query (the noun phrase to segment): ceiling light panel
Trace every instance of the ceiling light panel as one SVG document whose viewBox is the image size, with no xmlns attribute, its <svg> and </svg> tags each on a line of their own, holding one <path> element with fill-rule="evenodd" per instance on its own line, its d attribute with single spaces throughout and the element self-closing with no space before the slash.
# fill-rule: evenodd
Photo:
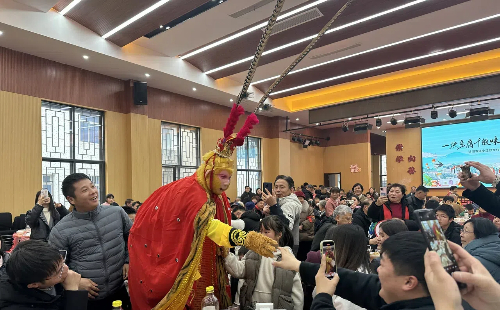
<svg viewBox="0 0 500 310">
<path fill-rule="evenodd" d="M 102 36 L 102 37 L 106 39 L 107 38 L 121 30 L 131 24 L 150 13 L 157 9 L 165 4 L 171 0 L 161 0 L 156 3 L 133 17 L 121 24 Z"/>
<path fill-rule="evenodd" d="M 500 14 L 496 14 L 491 16 L 490 16 L 469 22 L 446 28 L 410 38 L 374 48 L 335 59 L 317 64 L 306 67 L 290 72 L 289 75 L 305 71 L 347 59 L 376 51 L 406 43 L 438 34 L 468 26 L 482 22 L 497 18 L 500 18 Z M 269 81 L 274 80 L 279 77 L 279 75 L 271 77 L 251 83 L 254 85 L 265 82 Z"/>
<path fill-rule="evenodd" d="M 325 35 L 365 22 L 400 10 L 416 5 L 429 0 L 417 0 L 406 4 L 363 18 L 329 30 L 325 32 Z M 304 42 L 308 42 L 315 38 L 316 34 L 286 44 L 269 50 L 262 53 L 262 57 L 263 56 L 282 50 L 287 48 Z M 243 63 L 253 60 L 253 56 L 251 56 L 246 58 L 206 71 L 205 74 L 210 74 Z M 185 59 L 182 56 L 181 59 Z"/>
<path fill-rule="evenodd" d="M 77 5 L 77 4 L 81 2 L 81 0 L 74 0 L 62 10 L 59 12 L 61 15 L 65 15 L 66 14 Z"/>
<path fill-rule="evenodd" d="M 233 40 L 247 34 L 260 29 L 267 26 L 267 21 L 250 28 L 210 44 L 180 57 L 181 59 L 185 59 L 198 54 L 202 52 L 206 51 L 215 47 Z M 278 21 L 314 7 L 329 0 L 318 0 L 304 6 L 283 14 L 278 17 L 277 20 Z"/>
<path fill-rule="evenodd" d="M 317 81 L 286 89 L 272 93 L 271 96 L 307 87 L 312 86 L 323 83 L 336 80 L 343 78 L 377 70 L 380 69 L 390 67 L 423 59 L 436 56 L 450 53 L 470 48 L 487 44 L 500 41 L 500 37 L 492 39 L 458 47 L 456 48 L 445 50 L 431 54 L 427 54 L 420 56 L 407 59 L 386 64 L 357 71 Z"/>
</svg>

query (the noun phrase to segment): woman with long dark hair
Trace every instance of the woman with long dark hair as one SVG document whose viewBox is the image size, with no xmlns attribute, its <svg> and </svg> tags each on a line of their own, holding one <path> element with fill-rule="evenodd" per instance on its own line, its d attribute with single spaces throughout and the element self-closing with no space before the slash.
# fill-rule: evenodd
<svg viewBox="0 0 500 310">
<path fill-rule="evenodd" d="M 63 217 L 68 214 L 67 209 L 63 206 L 56 208 L 52 197 L 51 193 L 47 191 L 47 196 L 42 195 L 42 190 L 36 193 L 35 201 L 35 205 L 26 215 L 26 224 L 30 226 L 31 230 L 31 234 L 30 239 L 47 241 L 51 230 L 60 220 Z"/>
<path fill-rule="evenodd" d="M 303 309 L 303 304 L 304 296 L 301 281 L 299 274 L 274 267 L 273 262 L 281 259 L 281 255 L 278 250 L 273 258 L 264 257 L 252 251 L 249 251 L 240 262 L 234 254 L 230 253 L 225 260 L 226 270 L 234 277 L 240 279 L 240 290 L 234 301 L 243 309 L 251 308 L 254 303 L 273 303 L 275 309 L 299 310 Z M 260 233 L 278 242 L 280 246 L 286 248 L 291 254 L 294 241 L 293 236 L 290 229 L 280 220 L 278 216 L 268 216 L 261 221 L 260 226 Z"/>
<path fill-rule="evenodd" d="M 338 267 L 364 273 L 370 273 L 369 260 L 369 255 L 367 251 L 368 240 L 362 228 L 356 225 L 348 224 L 330 228 L 325 235 L 325 240 L 332 240 L 335 245 L 335 265 Z M 332 295 L 333 301 L 334 309 L 338 309 L 359 310 L 364 309 L 349 301 L 335 295 Z"/>
</svg>

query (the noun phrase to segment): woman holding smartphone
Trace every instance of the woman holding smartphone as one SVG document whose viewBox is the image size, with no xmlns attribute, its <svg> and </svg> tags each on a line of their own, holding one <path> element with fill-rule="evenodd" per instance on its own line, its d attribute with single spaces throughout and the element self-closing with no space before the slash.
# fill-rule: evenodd
<svg viewBox="0 0 500 310">
<path fill-rule="evenodd" d="M 31 234 L 30 239 L 47 241 L 51 230 L 60 220 L 63 217 L 68 214 L 68 212 L 65 207 L 61 205 L 60 207 L 56 208 L 51 194 L 46 190 L 42 190 L 37 193 L 35 199 L 35 205 L 26 215 L 26 224 L 30 226 L 31 230 Z"/>
</svg>

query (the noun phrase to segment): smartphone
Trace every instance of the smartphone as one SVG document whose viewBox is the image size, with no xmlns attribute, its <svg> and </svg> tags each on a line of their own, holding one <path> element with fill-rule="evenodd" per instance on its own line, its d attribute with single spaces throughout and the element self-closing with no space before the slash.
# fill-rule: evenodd
<svg viewBox="0 0 500 310">
<path fill-rule="evenodd" d="M 271 195 L 273 191 L 273 183 L 268 182 L 264 182 L 263 185 L 263 192 L 267 194 L 266 188 L 268 190 Z"/>
<path fill-rule="evenodd" d="M 470 171 L 471 167 L 468 165 L 464 165 L 459 167 L 463 170 L 462 171 L 463 175 L 467 177 L 467 179 L 471 178 L 472 176 L 471 169 Z"/>
<path fill-rule="evenodd" d="M 323 240 L 320 244 L 320 252 L 322 256 L 326 254 L 326 265 L 325 276 L 329 279 L 333 279 L 334 276 L 337 271 L 335 261 L 335 245 L 333 241 L 331 240 Z"/>
<path fill-rule="evenodd" d="M 449 246 L 444 233 L 436 217 L 434 210 L 430 209 L 422 209 L 420 210 L 415 210 L 414 213 L 416 215 L 418 223 L 427 243 L 429 250 L 434 251 L 440 256 L 442 265 L 446 271 L 450 274 L 456 271 L 460 271 L 455 258 Z M 465 284 L 457 282 L 460 289 L 466 288 Z"/>
<path fill-rule="evenodd" d="M 380 187 L 380 196 L 387 196 L 387 187 Z"/>
<path fill-rule="evenodd" d="M 48 190 L 46 189 L 42 189 L 41 191 L 41 195 L 46 198 L 50 197 L 48 195 Z"/>
</svg>

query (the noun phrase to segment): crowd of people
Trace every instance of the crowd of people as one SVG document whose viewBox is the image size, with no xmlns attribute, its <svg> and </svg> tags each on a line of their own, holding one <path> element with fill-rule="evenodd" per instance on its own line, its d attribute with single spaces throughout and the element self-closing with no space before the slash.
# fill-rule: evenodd
<svg viewBox="0 0 500 310">
<path fill-rule="evenodd" d="M 272 257 L 267 257 L 241 246 L 234 247 L 225 256 L 223 264 L 231 279 L 231 298 L 240 309 L 254 309 L 256 303 L 272 303 L 275 309 L 469 309 L 484 310 L 495 309 L 500 301 L 500 177 L 480 163 L 470 162 L 480 173 L 469 178 L 459 174 L 464 190 L 461 199 L 456 187 L 452 187 L 445 198 L 428 197 L 429 190 L 423 186 L 411 187 L 409 194 L 404 184 L 388 184 L 386 193 L 378 193 L 373 187 L 366 190 L 362 184 L 356 183 L 349 190 L 304 184 L 297 187 L 291 176 L 280 175 L 276 177 L 272 191 L 245 187 L 245 191 L 231 203 L 232 227 L 248 232 L 258 232 L 280 244 Z M 26 213 L 26 223 L 31 231 L 31 240 L 19 243 L 12 252 L 0 252 L 0 309 L 111 309 L 113 302 L 120 300 L 122 309 L 132 309 L 128 292 L 129 255 L 128 236 L 142 203 L 129 199 L 120 207 L 110 193 L 103 204 L 99 203 L 98 191 L 87 175 L 77 173 L 67 176 L 62 185 L 62 191 L 71 206 L 69 210 L 54 201 L 51 193 L 43 190 L 35 194 L 35 206 Z M 431 209 L 461 269 L 450 275 L 445 270 L 437 253 L 428 250 L 428 243 L 421 232 L 414 210 Z M 325 277 L 326 259 L 320 251 L 325 240 L 334 242 L 336 276 L 332 279 Z M 497 189 L 496 194 L 483 185 L 492 183 Z M 467 283 L 467 289 L 460 290 L 456 282 Z"/>
</svg>

